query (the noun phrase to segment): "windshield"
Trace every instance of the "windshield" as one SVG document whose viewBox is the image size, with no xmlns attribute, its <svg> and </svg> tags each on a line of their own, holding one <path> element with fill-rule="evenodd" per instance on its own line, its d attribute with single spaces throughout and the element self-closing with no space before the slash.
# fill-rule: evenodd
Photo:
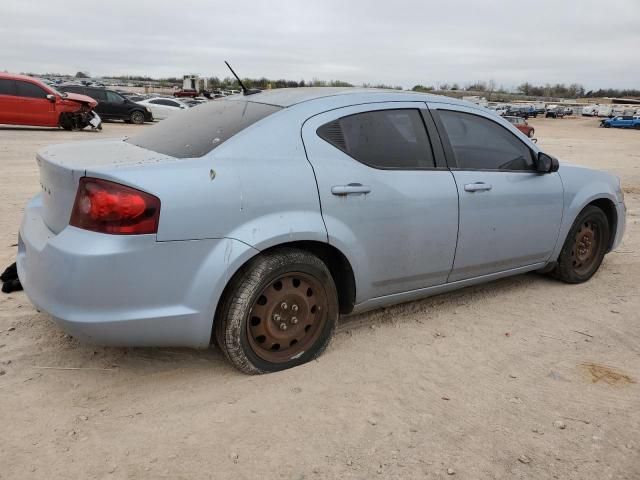
<svg viewBox="0 0 640 480">
<path fill-rule="evenodd" d="M 189 158 L 200 157 L 208 153 L 228 139 L 256 122 L 281 109 L 276 106 L 243 101 L 215 100 L 170 117 L 156 126 L 147 129 L 138 135 L 125 140 L 129 143 L 159 153 L 179 158 Z"/>
</svg>

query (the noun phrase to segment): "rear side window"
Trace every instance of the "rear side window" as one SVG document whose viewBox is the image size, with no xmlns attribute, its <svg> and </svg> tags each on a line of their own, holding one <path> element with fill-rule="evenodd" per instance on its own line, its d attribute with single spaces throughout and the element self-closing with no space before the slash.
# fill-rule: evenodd
<svg viewBox="0 0 640 480">
<path fill-rule="evenodd" d="M 0 79 L 0 95 L 15 95 L 15 89 L 14 80 L 6 79 Z"/>
<path fill-rule="evenodd" d="M 141 133 L 124 141 L 134 145 L 163 154 L 179 158 L 200 157 L 208 153 L 234 135 L 269 115 L 278 111 L 282 107 L 244 101 L 216 100 L 192 109 L 185 110 L 183 114 L 170 117 L 154 127 L 146 129 Z"/>
<path fill-rule="evenodd" d="M 527 146 L 508 130 L 495 122 L 481 116 L 453 111 L 440 110 L 439 115 L 442 120 L 452 148 L 459 169 L 478 170 L 534 170 L 533 154 Z"/>
<path fill-rule="evenodd" d="M 435 164 L 431 147 L 427 133 L 419 111 L 411 109 L 398 109 L 394 110 L 383 110 L 367 112 L 346 116 L 321 126 L 316 132 L 320 137 L 346 153 L 358 161 L 371 167 L 385 169 L 411 169 L 434 168 Z"/>
<path fill-rule="evenodd" d="M 17 95 L 22 97 L 35 98 L 46 98 L 47 92 L 39 86 L 32 83 L 18 80 L 16 81 L 17 91 Z"/>
</svg>

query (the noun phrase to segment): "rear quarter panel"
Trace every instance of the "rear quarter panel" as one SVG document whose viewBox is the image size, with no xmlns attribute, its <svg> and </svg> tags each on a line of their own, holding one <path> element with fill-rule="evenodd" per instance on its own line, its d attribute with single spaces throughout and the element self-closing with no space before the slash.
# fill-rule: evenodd
<svg viewBox="0 0 640 480">
<path fill-rule="evenodd" d="M 150 151 L 144 165 L 130 163 L 88 169 L 87 173 L 125 183 L 157 195 L 161 201 L 161 214 L 157 237 L 158 241 L 191 240 L 209 238 L 234 238 L 260 250 L 282 243 L 303 240 L 327 241 L 326 229 L 322 220 L 316 183 L 312 168 L 306 159 L 300 133 L 301 121 L 284 109 L 260 121 L 234 136 L 201 158 L 172 160 Z"/>
</svg>

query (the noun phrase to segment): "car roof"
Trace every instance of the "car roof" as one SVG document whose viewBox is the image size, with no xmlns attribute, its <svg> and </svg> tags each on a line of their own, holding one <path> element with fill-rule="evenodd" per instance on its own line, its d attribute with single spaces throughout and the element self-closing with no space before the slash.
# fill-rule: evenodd
<svg viewBox="0 0 640 480">
<path fill-rule="evenodd" d="M 444 102 L 454 104 L 469 106 L 471 104 L 453 98 L 417 92 L 382 89 L 347 87 L 300 87 L 298 88 L 288 88 L 264 90 L 259 93 L 248 95 L 236 95 L 228 97 L 227 100 L 234 101 L 244 101 L 267 104 L 285 108 L 302 103 L 330 97 L 340 99 L 344 98 L 344 105 L 351 104 L 354 96 L 359 96 L 358 100 L 365 102 L 404 101 L 426 101 L 442 103 Z"/>
<path fill-rule="evenodd" d="M 33 82 L 44 83 L 46 83 L 37 78 L 25 75 L 9 73 L 5 72 L 0 72 L 0 78 L 4 79 L 15 80 L 24 80 Z"/>
</svg>

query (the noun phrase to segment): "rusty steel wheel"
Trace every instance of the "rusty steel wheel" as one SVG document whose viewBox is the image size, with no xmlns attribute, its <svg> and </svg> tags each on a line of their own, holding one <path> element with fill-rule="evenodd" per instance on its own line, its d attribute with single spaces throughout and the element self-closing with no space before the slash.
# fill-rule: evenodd
<svg viewBox="0 0 640 480">
<path fill-rule="evenodd" d="M 290 248 L 284 248 L 270 253 L 258 255 L 237 273 L 230 283 L 214 320 L 214 332 L 216 343 L 234 366 L 246 373 L 264 373 L 286 369 L 309 361 L 317 357 L 327 346 L 333 334 L 338 319 L 338 297 L 333 279 L 326 265 L 316 256 L 306 251 Z"/>
<path fill-rule="evenodd" d="M 316 278 L 302 272 L 294 272 L 278 278 L 260 292 L 248 316 L 248 339 L 252 349 L 259 357 L 269 362 L 278 363 L 284 362 L 306 351 L 316 340 L 326 320 L 327 302 L 323 287 Z"/>
<path fill-rule="evenodd" d="M 581 212 L 571 228 L 559 257 L 557 266 L 552 275 L 568 283 L 580 283 L 589 279 L 598 269 L 608 248 L 610 236 L 608 219 L 602 210 L 596 206 L 590 205 Z"/>
<path fill-rule="evenodd" d="M 580 224 L 575 236 L 575 240 L 574 245 L 571 251 L 571 259 L 573 268 L 577 274 L 583 274 L 587 272 L 592 268 L 594 263 L 597 259 L 598 243 L 598 237 L 597 233 L 598 227 L 594 221 L 588 221 Z"/>
</svg>

